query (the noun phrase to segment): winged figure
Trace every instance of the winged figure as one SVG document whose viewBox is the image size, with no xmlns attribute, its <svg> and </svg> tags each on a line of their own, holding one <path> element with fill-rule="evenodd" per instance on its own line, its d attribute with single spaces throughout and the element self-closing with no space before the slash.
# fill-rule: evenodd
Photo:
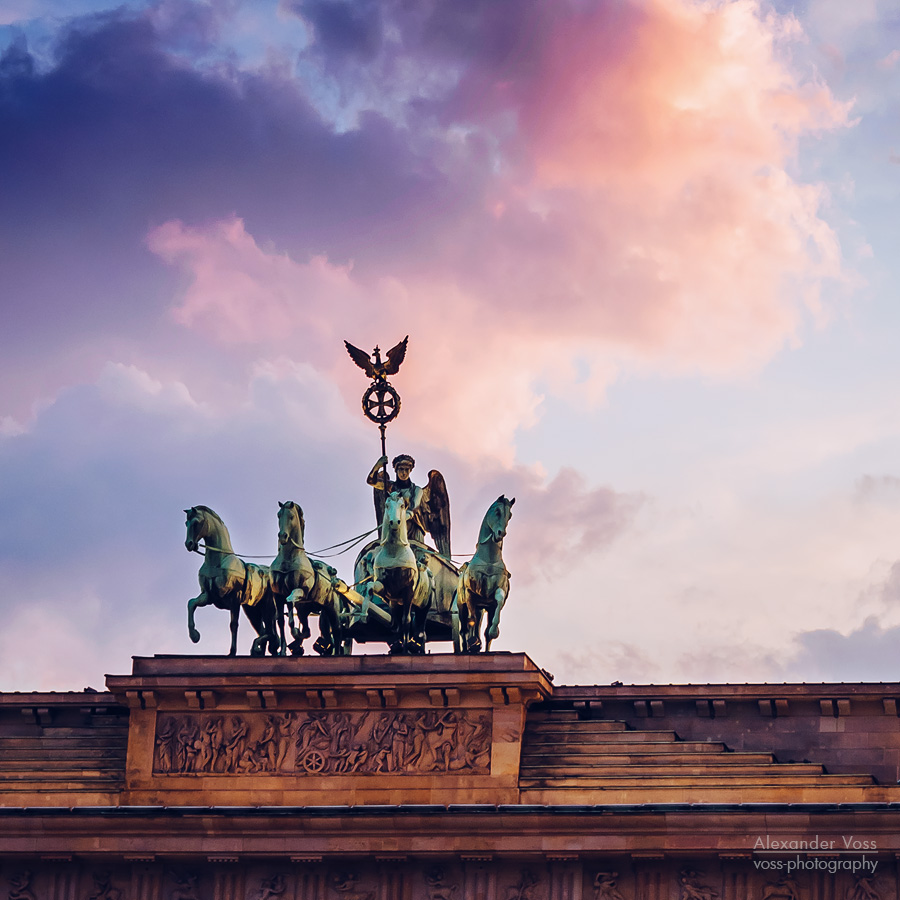
<svg viewBox="0 0 900 900">
<path fill-rule="evenodd" d="M 397 373 L 406 355 L 408 335 L 401 342 L 387 352 L 386 360 L 382 361 L 380 348 L 376 346 L 371 356 L 364 351 L 345 340 L 345 346 L 351 358 L 370 378 L 382 380 L 387 376 Z"/>
<path fill-rule="evenodd" d="M 418 486 L 409 478 L 416 461 L 407 454 L 400 454 L 392 462 L 396 477 L 384 485 L 387 457 L 382 457 L 376 462 L 369 474 L 366 482 L 373 487 L 377 522 L 380 526 L 383 517 L 384 499 L 388 493 L 395 491 L 406 494 L 410 512 L 410 518 L 407 526 L 409 538 L 414 541 L 423 542 L 426 531 L 430 534 L 440 554 L 448 559 L 451 555 L 449 498 L 445 481 L 441 473 L 436 470 L 430 470 L 428 482 L 424 489 Z"/>
<path fill-rule="evenodd" d="M 423 492 L 420 508 L 425 529 L 431 536 L 440 554 L 449 559 L 451 555 L 450 532 L 450 519 L 449 498 L 445 480 L 440 472 L 434 469 L 429 471 L 428 482 Z"/>
</svg>

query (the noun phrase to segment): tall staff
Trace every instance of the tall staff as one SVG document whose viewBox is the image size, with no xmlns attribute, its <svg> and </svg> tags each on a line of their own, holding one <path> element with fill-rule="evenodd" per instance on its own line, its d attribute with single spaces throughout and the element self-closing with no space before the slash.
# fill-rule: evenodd
<svg viewBox="0 0 900 900">
<path fill-rule="evenodd" d="M 381 456 L 385 461 L 383 465 L 383 483 L 386 491 L 390 482 L 388 477 L 386 457 L 386 426 L 399 414 L 401 403 L 399 394 L 387 380 L 387 376 L 397 373 L 406 355 L 408 335 L 399 343 L 386 353 L 386 359 L 382 362 L 380 349 L 377 345 L 371 355 L 344 340 L 345 346 L 350 357 L 373 381 L 362 396 L 362 408 L 365 416 L 371 421 L 378 424 L 381 438 Z"/>
</svg>

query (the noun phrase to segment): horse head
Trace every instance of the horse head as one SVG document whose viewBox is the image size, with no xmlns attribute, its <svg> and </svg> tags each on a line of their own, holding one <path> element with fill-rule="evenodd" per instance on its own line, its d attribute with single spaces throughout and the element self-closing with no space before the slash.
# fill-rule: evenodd
<svg viewBox="0 0 900 900">
<path fill-rule="evenodd" d="M 290 501 L 283 503 L 279 501 L 278 524 L 279 522 L 278 543 L 282 546 L 291 542 L 299 549 L 303 548 L 305 528 L 305 522 L 302 509 L 296 502 Z"/>
<path fill-rule="evenodd" d="M 185 547 L 189 552 L 193 552 L 198 549 L 200 540 L 206 538 L 208 533 L 208 522 L 206 517 L 202 513 L 198 507 L 192 507 L 185 510 L 186 518 L 186 532 Z"/>
<path fill-rule="evenodd" d="M 185 510 L 187 533 L 185 543 L 186 549 L 191 552 L 197 550 L 201 540 L 205 540 L 209 551 L 211 540 L 215 549 L 231 553 L 230 537 L 222 519 L 215 511 L 206 506 L 200 505 Z"/>
<path fill-rule="evenodd" d="M 385 502 L 382 530 L 382 543 L 389 540 L 398 541 L 408 545 L 407 524 L 409 505 L 405 496 L 398 492 L 392 492 L 386 497 Z"/>
<path fill-rule="evenodd" d="M 512 514 L 511 509 L 515 502 L 515 498 L 509 499 L 502 494 L 490 507 L 484 518 L 479 543 L 491 540 L 499 543 L 505 538 L 509 520 Z"/>
</svg>

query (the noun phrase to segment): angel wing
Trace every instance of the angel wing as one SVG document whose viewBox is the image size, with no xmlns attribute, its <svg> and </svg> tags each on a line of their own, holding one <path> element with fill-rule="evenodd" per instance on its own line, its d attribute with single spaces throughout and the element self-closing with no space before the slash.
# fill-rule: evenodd
<svg viewBox="0 0 900 900">
<path fill-rule="evenodd" d="M 430 470 L 428 483 L 424 489 L 420 506 L 425 527 L 433 539 L 440 554 L 449 559 L 451 555 L 450 526 L 450 513 L 449 498 L 445 481 L 441 473 L 436 470 Z"/>
<path fill-rule="evenodd" d="M 364 351 L 356 347 L 345 340 L 344 342 L 348 353 L 353 361 L 362 369 L 363 369 L 368 377 L 372 378 L 376 377 L 376 373 L 369 355 Z"/>
<path fill-rule="evenodd" d="M 384 375 L 396 374 L 405 358 L 408 340 L 408 334 L 403 340 L 386 353 L 387 360 L 384 364 L 383 369 Z"/>
</svg>

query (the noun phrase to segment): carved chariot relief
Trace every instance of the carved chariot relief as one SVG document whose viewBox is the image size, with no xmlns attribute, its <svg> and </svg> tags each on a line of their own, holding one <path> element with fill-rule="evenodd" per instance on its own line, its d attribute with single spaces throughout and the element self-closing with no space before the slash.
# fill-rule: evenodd
<svg viewBox="0 0 900 900">
<path fill-rule="evenodd" d="M 316 775 L 417 774 L 444 773 L 489 774 L 492 730 L 491 714 L 487 711 L 452 709 L 296 712 L 251 715 L 204 713 L 190 713 L 159 717 L 157 725 L 153 772 L 160 774 L 273 774 Z"/>
</svg>

